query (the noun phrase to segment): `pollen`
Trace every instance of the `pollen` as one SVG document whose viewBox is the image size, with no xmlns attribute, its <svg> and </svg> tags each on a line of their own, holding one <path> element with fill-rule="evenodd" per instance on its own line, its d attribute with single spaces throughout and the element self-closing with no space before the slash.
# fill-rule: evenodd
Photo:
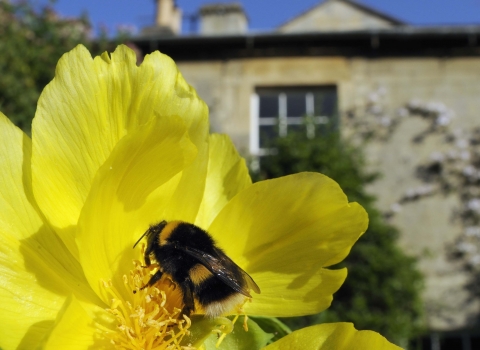
<svg viewBox="0 0 480 350">
<path fill-rule="evenodd" d="M 133 260 L 134 267 L 130 272 L 129 276 L 123 275 L 124 286 L 129 294 L 119 294 L 111 282 L 104 282 L 103 286 L 111 298 L 111 305 L 107 311 L 114 315 L 117 322 L 117 330 L 113 332 L 107 332 L 106 336 L 117 349 L 145 349 L 160 350 L 195 349 L 182 343 L 183 338 L 188 335 L 191 321 L 187 316 L 181 314 L 182 299 L 179 291 L 174 284 L 165 276 L 153 286 L 144 287 L 156 269 L 156 266 L 145 267 L 141 265 L 140 261 Z M 129 301 L 124 299 L 124 295 L 130 295 Z"/>
</svg>

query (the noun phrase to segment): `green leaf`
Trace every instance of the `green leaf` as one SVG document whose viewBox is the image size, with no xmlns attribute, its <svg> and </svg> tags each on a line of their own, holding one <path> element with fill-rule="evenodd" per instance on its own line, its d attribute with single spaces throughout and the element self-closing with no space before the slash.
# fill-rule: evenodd
<svg viewBox="0 0 480 350">
<path fill-rule="evenodd" d="M 219 338 L 219 335 L 215 334 L 210 335 L 206 340 L 204 344 L 206 350 L 218 350 L 216 349 L 225 350 L 254 350 L 264 348 L 273 336 L 274 335 L 264 332 L 256 322 L 249 318 L 247 322 L 248 327 L 248 331 L 243 330 L 243 316 L 240 316 L 233 328 L 232 332 L 226 335 L 218 348 L 215 346 Z"/>
<path fill-rule="evenodd" d="M 199 315 L 192 315 L 191 318 L 192 324 L 189 329 L 190 333 L 189 336 L 184 337 L 182 341 L 182 345 L 188 346 L 192 346 L 198 348 L 204 343 L 206 339 L 212 335 L 212 331 L 219 328 L 221 326 L 223 326 L 225 330 L 229 331 L 234 327 L 230 319 L 222 317 L 210 318 Z"/>
<path fill-rule="evenodd" d="M 279 320 L 280 319 L 269 317 L 261 317 L 257 316 L 252 318 L 264 331 L 273 335 L 273 337 L 270 342 L 274 342 L 291 333 L 293 331 L 289 327 Z"/>
</svg>

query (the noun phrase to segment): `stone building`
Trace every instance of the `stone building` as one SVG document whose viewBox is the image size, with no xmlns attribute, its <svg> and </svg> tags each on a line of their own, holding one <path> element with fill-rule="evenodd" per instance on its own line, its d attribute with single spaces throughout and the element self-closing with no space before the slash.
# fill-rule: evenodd
<svg viewBox="0 0 480 350">
<path fill-rule="evenodd" d="M 473 239 L 480 237 L 480 229 L 475 222 L 458 214 L 480 212 L 480 193 L 464 184 L 468 171 L 474 177 L 480 174 L 480 164 L 475 157 L 475 128 L 480 126 L 480 26 L 462 26 L 416 27 L 353 1 L 343 0 L 326 0 L 272 31 L 259 33 L 249 32 L 247 16 L 240 5 L 231 3 L 204 6 L 199 12 L 199 32 L 194 35 L 180 35 L 177 8 L 172 0 L 159 0 L 159 9 L 171 14 L 167 16 L 157 15 L 157 26 L 145 31 L 133 41 L 144 54 L 158 49 L 174 58 L 186 79 L 209 105 L 212 131 L 229 134 L 241 152 L 248 157 L 261 157 L 270 153 L 265 141 L 272 137 L 280 137 L 293 129 L 305 131 L 306 137 L 313 137 L 326 124 L 335 123 L 345 135 L 367 130 L 375 134 L 366 151 L 370 165 L 384 175 L 370 190 L 378 197 L 378 205 L 402 232 L 400 243 L 408 253 L 419 257 L 421 269 L 427 277 L 425 295 L 429 327 L 433 334 L 424 344 L 423 349 L 447 349 L 447 343 L 458 349 L 480 348 L 477 318 L 480 314 L 479 299 L 472 299 L 466 287 L 472 275 L 464 268 L 467 263 L 473 270 L 480 262 Z M 439 181 L 439 174 L 420 172 L 436 165 L 442 167 L 450 177 Z M 454 191 L 445 191 L 445 181 L 461 186 Z M 311 116 L 313 127 L 303 127 L 304 116 Z M 455 252 L 463 255 L 464 259 L 451 259 Z"/>
</svg>

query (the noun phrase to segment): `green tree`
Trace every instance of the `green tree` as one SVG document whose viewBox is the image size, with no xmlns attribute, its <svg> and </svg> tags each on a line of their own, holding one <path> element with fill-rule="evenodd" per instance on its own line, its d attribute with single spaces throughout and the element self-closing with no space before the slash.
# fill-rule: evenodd
<svg viewBox="0 0 480 350">
<path fill-rule="evenodd" d="M 60 56 L 81 43 L 87 46 L 93 53 L 97 53 L 107 48 L 108 43 L 105 37 L 92 41 L 90 24 L 86 16 L 79 18 L 61 18 L 52 10 L 51 3 L 40 7 L 34 7 L 29 1 L 16 1 L 0 0 L 0 111 L 6 115 L 18 126 L 29 133 L 31 121 L 34 115 L 38 98 L 45 85 L 53 78 L 56 65 Z"/>
<path fill-rule="evenodd" d="M 256 180 L 273 178 L 303 171 L 313 171 L 320 172 L 336 180 L 348 196 L 349 200 L 359 202 L 369 214 L 370 221 L 368 230 L 354 246 L 351 252 L 343 262 L 331 268 L 348 267 L 348 276 L 345 283 L 335 295 L 332 305 L 329 309 L 317 315 L 282 320 L 293 329 L 317 323 L 342 321 L 354 323 L 357 329 L 368 329 L 376 331 L 387 337 L 390 341 L 403 345 L 410 338 L 414 337 L 421 328 L 422 306 L 420 295 L 422 284 L 422 275 L 417 271 L 415 260 L 402 252 L 396 245 L 398 231 L 386 222 L 383 216 L 375 207 L 375 198 L 365 191 L 365 186 L 377 178 L 378 174 L 367 172 L 361 149 L 343 140 L 336 132 L 314 139 L 306 139 L 304 133 L 289 133 L 287 137 L 279 138 L 272 142 L 272 147 L 277 150 L 276 154 L 261 159 L 260 172 L 253 176 Z"/>
</svg>

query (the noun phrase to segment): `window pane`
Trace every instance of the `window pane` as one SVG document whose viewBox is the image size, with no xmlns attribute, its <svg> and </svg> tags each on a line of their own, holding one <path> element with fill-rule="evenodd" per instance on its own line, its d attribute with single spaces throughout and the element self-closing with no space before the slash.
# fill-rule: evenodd
<svg viewBox="0 0 480 350">
<path fill-rule="evenodd" d="M 314 93 L 314 111 L 316 116 L 327 116 L 332 117 L 336 114 L 337 102 L 336 91 L 332 89 L 331 91 L 326 90 L 321 92 Z"/>
<path fill-rule="evenodd" d="M 426 336 L 421 339 L 421 345 L 420 349 L 432 349 L 432 341 L 430 336 Z"/>
<path fill-rule="evenodd" d="M 260 118 L 271 117 L 278 117 L 279 113 L 278 108 L 279 108 L 278 95 L 260 95 L 259 98 L 259 114 Z"/>
<path fill-rule="evenodd" d="M 440 344 L 440 349 L 445 350 L 459 350 L 463 348 L 462 343 L 463 343 L 461 338 L 459 337 L 451 337 L 447 338 L 441 339 Z"/>
<path fill-rule="evenodd" d="M 276 125 L 269 125 L 267 126 L 260 126 L 260 135 L 259 133 L 260 141 L 260 148 L 268 148 L 272 146 L 272 143 L 275 138 L 278 137 L 278 130 L 277 132 L 278 126 Z"/>
<path fill-rule="evenodd" d="M 314 104 L 315 116 L 322 117 L 322 120 L 317 120 L 315 121 L 320 124 L 316 128 L 316 135 L 322 136 L 337 130 L 339 125 L 338 125 L 337 100 L 337 95 L 335 89 L 331 88 L 332 89 L 325 89 L 318 91 L 314 93 Z"/>
<path fill-rule="evenodd" d="M 302 117 L 306 115 L 306 94 L 304 93 L 287 93 L 287 117 Z"/>
<path fill-rule="evenodd" d="M 259 145 L 262 150 L 272 150 L 275 138 L 284 136 L 294 132 L 298 132 L 306 138 L 321 137 L 338 130 L 338 105 L 337 91 L 335 86 L 294 86 L 290 87 L 262 87 L 256 89 L 259 99 L 258 123 L 259 131 Z"/>
<path fill-rule="evenodd" d="M 480 349 L 480 336 L 472 336 L 470 340 L 470 346 L 472 350 L 475 349 Z"/>
</svg>

